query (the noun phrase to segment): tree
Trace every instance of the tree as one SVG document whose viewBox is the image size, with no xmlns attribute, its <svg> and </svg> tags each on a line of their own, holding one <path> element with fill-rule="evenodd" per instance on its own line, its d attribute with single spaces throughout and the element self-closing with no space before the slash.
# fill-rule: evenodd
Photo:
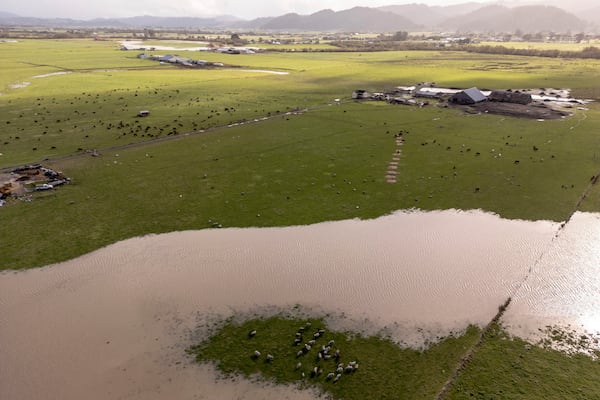
<svg viewBox="0 0 600 400">
<path fill-rule="evenodd" d="M 408 32 L 404 31 L 398 31 L 392 36 L 392 40 L 395 41 L 404 41 L 408 39 Z"/>
</svg>

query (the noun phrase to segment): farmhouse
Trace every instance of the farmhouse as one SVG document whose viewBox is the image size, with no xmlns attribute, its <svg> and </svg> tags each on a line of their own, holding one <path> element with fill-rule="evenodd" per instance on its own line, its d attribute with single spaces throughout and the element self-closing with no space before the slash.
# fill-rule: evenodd
<svg viewBox="0 0 600 400">
<path fill-rule="evenodd" d="M 462 105 L 467 105 L 479 103 L 487 100 L 486 96 L 478 89 L 475 87 L 461 91 L 456 93 L 450 97 L 449 102 L 452 103 Z"/>
</svg>

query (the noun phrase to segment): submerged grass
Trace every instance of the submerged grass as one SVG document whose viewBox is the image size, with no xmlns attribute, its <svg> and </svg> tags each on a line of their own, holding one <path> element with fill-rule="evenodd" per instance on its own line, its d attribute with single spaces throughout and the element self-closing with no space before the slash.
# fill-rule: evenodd
<svg viewBox="0 0 600 400">
<path fill-rule="evenodd" d="M 283 383 L 297 384 L 301 387 L 316 387 L 336 399 L 432 399 L 439 390 L 467 348 L 473 344 L 478 335 L 478 328 L 469 328 L 461 337 L 449 337 L 425 350 L 402 349 L 388 339 L 377 337 L 366 337 L 352 333 L 330 332 L 323 320 L 317 319 L 300 320 L 274 317 L 270 318 L 250 320 L 240 325 L 228 323 L 206 342 L 189 349 L 199 362 L 215 362 L 218 369 L 227 374 L 241 374 L 249 378 L 258 373 L 262 379 Z M 320 327 L 326 332 L 305 355 L 297 356 L 298 352 Z M 324 360 L 318 357 L 319 350 L 331 340 L 335 341 L 329 354 L 334 354 L 337 349 L 340 353 L 339 359 Z M 338 363 L 343 363 L 343 369 L 353 360 L 360 366 L 352 372 L 341 371 L 338 382 L 327 378 L 328 372 L 337 375 Z M 302 335 L 302 344 L 294 346 L 295 335 L 300 327 L 306 327 L 307 321 L 310 325 Z M 272 361 L 265 360 L 268 353 L 274 357 Z M 251 330 L 257 330 L 254 337 L 248 336 Z M 321 372 L 316 376 L 313 371 L 315 367 Z M 254 357 L 255 350 L 260 352 L 260 357 Z"/>
</svg>

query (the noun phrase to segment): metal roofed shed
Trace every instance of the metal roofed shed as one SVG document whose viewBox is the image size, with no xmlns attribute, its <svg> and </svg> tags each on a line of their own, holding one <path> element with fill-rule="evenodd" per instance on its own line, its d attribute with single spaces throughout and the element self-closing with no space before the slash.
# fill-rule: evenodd
<svg viewBox="0 0 600 400">
<path fill-rule="evenodd" d="M 487 100 L 487 98 L 480 90 L 475 87 L 456 93 L 450 97 L 449 102 L 456 104 L 465 105 L 469 105 L 479 103 Z"/>
<path fill-rule="evenodd" d="M 138 112 L 137 116 L 140 117 L 147 117 L 150 113 L 150 111 L 146 110 L 142 110 Z"/>
</svg>

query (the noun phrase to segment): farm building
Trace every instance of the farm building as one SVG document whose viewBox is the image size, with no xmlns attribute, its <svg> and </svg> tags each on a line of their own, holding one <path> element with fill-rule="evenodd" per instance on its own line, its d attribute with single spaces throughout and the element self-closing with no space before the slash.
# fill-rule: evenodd
<svg viewBox="0 0 600 400">
<path fill-rule="evenodd" d="M 441 95 L 437 92 L 421 90 L 421 88 L 418 88 L 420 89 L 414 91 L 414 97 L 428 98 L 433 99 L 439 99 Z"/>
<path fill-rule="evenodd" d="M 478 103 L 487 100 L 486 96 L 478 89 L 475 87 L 461 91 L 456 93 L 450 97 L 449 102 L 456 104 L 464 105 L 468 105 Z"/>
<path fill-rule="evenodd" d="M 175 57 L 177 57 L 176 55 L 168 54 L 167 55 L 161 56 L 158 57 L 158 61 L 163 62 L 168 62 Z"/>
<path fill-rule="evenodd" d="M 371 97 L 370 93 L 363 89 L 356 89 L 352 94 L 352 99 L 367 99 Z"/>
<path fill-rule="evenodd" d="M 516 91 L 514 92 L 510 91 L 492 91 L 488 99 L 491 101 L 513 103 L 525 105 L 532 102 L 532 98 L 530 94 L 523 93 Z"/>
</svg>

